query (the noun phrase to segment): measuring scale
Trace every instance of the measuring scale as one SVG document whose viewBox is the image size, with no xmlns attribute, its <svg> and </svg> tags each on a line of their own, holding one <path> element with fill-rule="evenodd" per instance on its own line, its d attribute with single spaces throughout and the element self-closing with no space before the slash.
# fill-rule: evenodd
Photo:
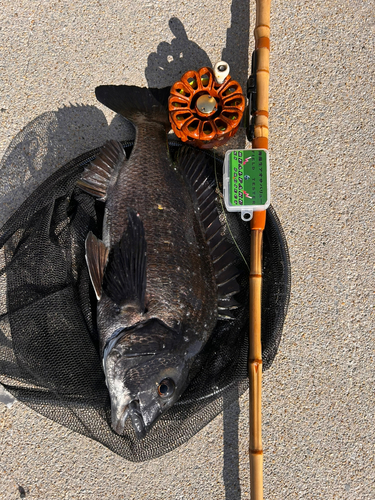
<svg viewBox="0 0 375 500">
<path fill-rule="evenodd" d="M 224 160 L 223 185 L 223 192 L 226 209 L 231 212 L 241 212 L 241 218 L 246 221 L 252 220 L 253 212 L 266 210 L 270 204 L 270 172 L 268 151 L 264 149 L 249 149 L 247 150 L 230 150 L 226 152 Z"/>
</svg>

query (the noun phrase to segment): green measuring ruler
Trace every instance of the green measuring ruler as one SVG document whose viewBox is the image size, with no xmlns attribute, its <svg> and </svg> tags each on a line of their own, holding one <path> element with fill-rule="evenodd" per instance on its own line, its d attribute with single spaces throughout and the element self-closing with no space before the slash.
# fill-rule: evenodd
<svg viewBox="0 0 375 500">
<path fill-rule="evenodd" d="M 241 212 L 241 216 L 243 220 L 251 220 L 254 211 L 265 210 L 270 205 L 270 175 L 268 151 L 264 149 L 250 149 L 248 150 L 230 150 L 226 152 L 224 162 L 223 183 L 224 199 L 227 210 Z"/>
</svg>

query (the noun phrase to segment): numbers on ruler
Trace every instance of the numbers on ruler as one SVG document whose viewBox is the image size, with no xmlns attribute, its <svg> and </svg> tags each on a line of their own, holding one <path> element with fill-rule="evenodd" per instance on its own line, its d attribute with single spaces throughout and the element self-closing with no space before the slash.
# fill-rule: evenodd
<svg viewBox="0 0 375 500">
<path fill-rule="evenodd" d="M 237 167 L 235 162 L 235 165 L 233 169 L 233 175 L 234 185 L 233 192 L 234 204 L 243 205 L 243 196 L 244 198 L 243 185 L 244 181 L 243 174 L 243 168 L 242 159 L 243 155 L 242 151 L 234 151 L 233 156 L 236 163 L 237 161 Z"/>
</svg>

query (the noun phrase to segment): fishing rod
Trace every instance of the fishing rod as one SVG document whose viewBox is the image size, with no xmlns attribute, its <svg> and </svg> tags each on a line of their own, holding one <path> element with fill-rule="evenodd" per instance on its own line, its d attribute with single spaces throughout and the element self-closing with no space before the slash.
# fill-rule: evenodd
<svg viewBox="0 0 375 500">
<path fill-rule="evenodd" d="M 250 474 L 250 500 L 263 500 L 263 461 L 261 400 L 262 392 L 262 357 L 261 334 L 261 313 L 263 233 L 266 221 L 266 210 L 254 211 L 251 223 L 251 236 L 249 290 L 250 313 L 249 339 L 249 442 Z M 253 149 L 261 148 L 268 151 L 269 81 L 270 24 L 270 0 L 256 0 L 256 24 L 254 32 L 255 42 L 255 49 L 253 55 L 253 78 L 250 78 L 249 99 L 249 107 L 251 118 L 252 133 L 250 137 Z"/>
<path fill-rule="evenodd" d="M 247 136 L 252 145 L 252 150 L 235 150 L 226 152 L 224 163 L 224 175 L 223 184 L 225 204 L 228 211 L 240 211 L 242 219 L 250 221 L 249 315 L 249 351 L 248 364 L 249 386 L 249 452 L 250 474 L 250 500 L 263 500 L 263 460 L 261 399 L 262 401 L 262 354 L 261 331 L 262 293 L 262 269 L 263 237 L 266 221 L 266 210 L 270 203 L 270 174 L 268 154 L 269 75 L 270 29 L 270 0 L 256 0 L 256 23 L 254 31 L 255 47 L 252 58 L 252 70 L 248 82 L 247 93 L 249 100 L 248 109 Z"/>
</svg>

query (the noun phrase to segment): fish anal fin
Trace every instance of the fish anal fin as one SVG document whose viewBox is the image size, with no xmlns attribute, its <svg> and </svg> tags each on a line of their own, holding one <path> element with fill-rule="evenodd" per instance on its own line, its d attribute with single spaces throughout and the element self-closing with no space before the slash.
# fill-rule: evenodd
<svg viewBox="0 0 375 500">
<path fill-rule="evenodd" d="M 101 149 L 99 154 L 90 164 L 86 166 L 80 180 L 77 181 L 77 185 L 84 191 L 104 201 L 106 200 L 108 188 L 111 181 L 117 174 L 118 171 L 126 158 L 124 151 L 121 145 L 118 141 L 110 140 Z"/>
<path fill-rule="evenodd" d="M 102 241 L 100 240 L 90 231 L 87 236 L 86 241 L 86 260 L 90 277 L 97 299 L 100 300 L 102 291 L 102 285 L 104 273 L 108 257 L 108 249 Z"/>
</svg>

